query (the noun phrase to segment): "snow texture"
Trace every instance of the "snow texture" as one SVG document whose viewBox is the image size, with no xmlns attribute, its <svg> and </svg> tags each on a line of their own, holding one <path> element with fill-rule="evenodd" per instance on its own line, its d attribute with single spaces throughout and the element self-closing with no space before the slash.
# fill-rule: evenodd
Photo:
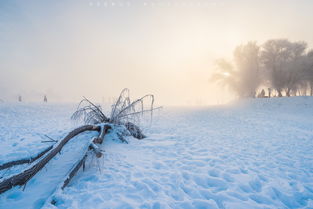
<svg viewBox="0 0 313 209">
<path fill-rule="evenodd" d="M 18 187 L 0 195 L 0 208 L 144 208 L 253 208 L 313 208 L 313 97 L 294 97 L 292 98 L 279 98 L 246 100 L 225 106 L 201 108 L 182 108 L 174 107 L 164 108 L 154 119 L 153 126 L 145 130 L 146 139 L 140 140 L 128 137 L 129 144 L 121 143 L 113 132 L 106 136 L 103 148 L 105 152 L 103 158 L 99 159 L 91 157 L 87 159 L 87 167 L 84 172 L 80 171 L 65 190 L 58 189 L 68 171 L 83 153 L 83 146 L 94 134 L 88 133 L 78 137 L 64 147 L 64 151 L 54 159 L 37 175 L 27 184 L 24 191 Z M 72 105 L 10 105 L 4 103 L 0 105 L 0 121 L 1 163 L 36 153 L 49 145 L 41 142 L 46 134 L 56 139 L 62 138 L 69 130 L 77 125 L 70 122 L 69 118 L 74 109 Z M 10 175 L 2 172 L 0 177 Z M 14 168 L 18 171 L 25 168 Z"/>
</svg>

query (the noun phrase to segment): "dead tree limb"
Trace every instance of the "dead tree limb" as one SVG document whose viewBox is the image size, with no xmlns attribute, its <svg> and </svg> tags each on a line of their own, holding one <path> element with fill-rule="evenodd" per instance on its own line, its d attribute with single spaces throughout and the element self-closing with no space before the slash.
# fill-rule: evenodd
<svg viewBox="0 0 313 209">
<path fill-rule="evenodd" d="M 102 156 L 102 150 L 95 144 L 102 144 L 104 140 L 104 137 L 112 127 L 110 125 L 106 124 L 106 125 L 101 126 L 101 130 L 98 137 L 94 138 L 91 143 L 89 147 L 91 150 L 92 148 L 95 153 L 97 158 L 103 157 Z M 70 173 L 64 182 L 62 187 L 61 188 L 62 190 L 69 184 L 71 180 L 76 174 L 79 170 L 82 165 L 84 170 L 84 165 L 87 157 L 88 155 L 88 151 L 87 151 L 84 156 L 76 165 L 71 171 Z"/>
<path fill-rule="evenodd" d="M 53 148 L 52 144 L 51 146 L 47 147 L 46 149 L 34 156 L 33 157 L 21 159 L 13 161 L 8 162 L 1 165 L 0 166 L 0 170 L 6 169 L 11 167 L 13 166 L 29 163 L 31 163 L 35 161 L 41 157 Z"/>
<path fill-rule="evenodd" d="M 101 130 L 99 136 L 94 138 L 91 143 L 89 147 L 89 148 L 93 150 L 97 158 L 103 157 L 102 156 L 102 150 L 95 144 L 101 144 L 103 143 L 105 134 L 107 134 L 108 130 L 111 129 L 111 126 L 106 124 L 107 125 L 101 126 Z"/>
<path fill-rule="evenodd" d="M 83 157 L 72 170 L 65 181 L 64 182 L 62 187 L 61 188 L 62 190 L 68 185 L 71 180 L 75 175 L 78 171 L 82 165 L 84 165 L 85 162 L 87 157 L 87 152 Z"/>
<path fill-rule="evenodd" d="M 61 151 L 64 145 L 74 137 L 79 134 L 86 131 L 100 131 L 100 127 L 99 126 L 89 125 L 84 125 L 70 132 L 56 147 L 49 152 L 46 156 L 33 166 L 30 168 L 20 173 L 9 178 L 4 180 L 5 181 L 0 182 L 0 194 L 10 189 L 15 186 L 20 185 L 24 185 L 49 162 L 55 155 Z"/>
<path fill-rule="evenodd" d="M 106 124 L 107 125 L 104 125 L 101 127 L 101 131 L 98 137 L 93 140 L 94 143 L 97 144 L 102 144 L 104 139 L 104 137 L 112 127 L 110 125 Z"/>
<path fill-rule="evenodd" d="M 89 148 L 93 150 L 97 158 L 101 158 L 102 156 L 102 150 L 94 143 L 92 141 L 89 147 Z"/>
<path fill-rule="evenodd" d="M 45 142 L 53 142 L 57 143 L 58 141 L 52 138 L 45 134 L 44 136 L 48 138 L 50 140 L 46 141 L 48 140 L 42 141 L 40 141 L 44 143 Z"/>
</svg>

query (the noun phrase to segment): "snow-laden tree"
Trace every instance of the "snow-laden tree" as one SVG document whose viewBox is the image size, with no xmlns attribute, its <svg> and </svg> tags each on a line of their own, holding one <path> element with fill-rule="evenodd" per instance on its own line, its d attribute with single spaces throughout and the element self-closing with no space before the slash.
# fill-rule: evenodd
<svg viewBox="0 0 313 209">
<path fill-rule="evenodd" d="M 274 40 L 269 40 L 263 45 L 261 54 L 261 58 L 264 69 L 270 84 L 278 92 L 278 96 L 282 97 L 282 92 L 285 91 L 286 96 L 290 96 L 291 91 L 296 91 L 298 87 L 302 81 L 302 75 L 304 68 L 305 52 L 308 45 L 304 42 L 291 42 L 286 39 L 272 39 Z"/>
<path fill-rule="evenodd" d="M 213 80 L 227 87 L 231 90 L 235 92 L 239 97 L 255 97 L 257 88 L 259 87 L 261 79 L 260 78 L 260 74 L 259 53 L 260 49 L 256 42 L 248 42 L 247 44 L 238 46 L 234 51 L 234 63 L 221 59 L 216 62 L 217 68 L 212 77 Z"/>
</svg>

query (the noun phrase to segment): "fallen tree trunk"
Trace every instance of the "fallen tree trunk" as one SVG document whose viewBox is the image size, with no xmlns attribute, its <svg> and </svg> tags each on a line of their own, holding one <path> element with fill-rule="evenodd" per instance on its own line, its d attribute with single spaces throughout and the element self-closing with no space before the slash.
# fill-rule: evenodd
<svg viewBox="0 0 313 209">
<path fill-rule="evenodd" d="M 10 189 L 15 186 L 20 185 L 25 185 L 28 181 L 30 179 L 44 167 L 55 155 L 61 151 L 64 145 L 74 137 L 79 134 L 86 131 L 100 131 L 100 127 L 99 126 L 89 125 L 84 125 L 70 132 L 56 147 L 49 152 L 46 156 L 33 166 L 30 168 L 22 172 L 7 179 L 6 179 L 0 183 L 0 194 Z"/>
<path fill-rule="evenodd" d="M 90 149 L 93 149 L 97 158 L 98 158 L 102 157 L 102 153 L 101 149 L 95 144 L 102 144 L 104 140 L 104 136 L 107 134 L 109 129 L 111 129 L 111 126 L 109 125 L 105 125 L 101 127 L 101 129 L 100 133 L 98 137 L 94 138 L 89 146 Z M 62 191 L 70 182 L 73 177 L 74 177 L 81 167 L 82 165 L 84 170 L 84 165 L 87 157 L 88 155 L 88 151 L 87 151 L 81 160 L 78 161 L 77 165 L 73 168 L 68 176 L 64 182 L 62 188 L 61 186 Z"/>
<path fill-rule="evenodd" d="M 31 163 L 35 161 L 41 157 L 53 148 L 52 144 L 51 146 L 47 147 L 46 149 L 34 156 L 29 158 L 26 158 L 18 160 L 8 162 L 1 165 L 0 166 L 0 170 L 1 170 L 12 167 L 13 166 L 29 163 Z"/>
<path fill-rule="evenodd" d="M 87 157 L 87 152 L 84 156 L 77 164 L 72 170 L 64 182 L 62 187 L 61 188 L 62 190 L 69 184 L 71 180 L 75 175 L 78 171 L 83 164 L 84 166 L 85 161 Z"/>
</svg>

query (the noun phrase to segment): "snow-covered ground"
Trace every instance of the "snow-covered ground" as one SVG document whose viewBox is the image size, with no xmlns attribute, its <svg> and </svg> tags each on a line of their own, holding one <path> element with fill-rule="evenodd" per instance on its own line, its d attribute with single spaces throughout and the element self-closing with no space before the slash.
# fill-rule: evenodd
<svg viewBox="0 0 313 209">
<path fill-rule="evenodd" d="M 27 184 L 24 191 L 17 187 L 0 195 L 0 208 L 83 208 L 242 208 L 313 208 L 313 97 L 294 97 L 290 98 L 258 99 L 242 101 L 228 106 L 200 108 L 164 108 L 154 119 L 153 126 L 145 130 L 148 138 L 140 141 L 129 137 L 129 144 L 123 144 L 107 136 L 103 147 L 106 151 L 102 159 L 88 159 L 86 171 L 78 174 L 64 191 L 58 189 L 58 180 L 63 178 L 65 170 L 75 156 L 67 154 L 77 148 L 77 153 L 83 153 L 77 144 L 87 142 L 92 134 L 87 134 L 68 144 L 64 151 L 48 164 L 46 168 Z M 30 155 L 46 148 L 49 144 L 39 142 L 47 139 L 44 134 L 56 139 L 62 138 L 69 130 L 79 125 L 71 122 L 69 118 L 75 107 L 74 105 L 26 105 L 1 103 L 0 108 L 0 163 Z M 0 176 L 5 177 L 26 167 L 22 167 L 5 172 L 1 171 Z M 55 206 L 50 204 L 51 200 L 55 201 Z"/>
</svg>

